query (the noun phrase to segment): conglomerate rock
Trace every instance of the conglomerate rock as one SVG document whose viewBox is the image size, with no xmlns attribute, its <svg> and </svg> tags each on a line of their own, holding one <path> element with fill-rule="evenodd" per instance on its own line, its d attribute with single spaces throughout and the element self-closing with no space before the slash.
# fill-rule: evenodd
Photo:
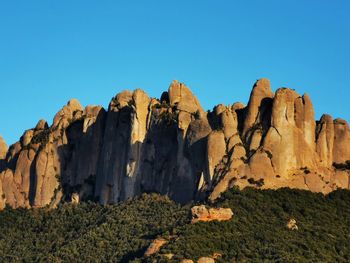
<svg viewBox="0 0 350 263">
<path fill-rule="evenodd" d="M 232 209 L 228 208 L 211 208 L 207 209 L 205 205 L 201 205 L 199 206 L 195 206 L 191 208 L 192 215 L 192 219 L 191 223 L 193 224 L 199 222 L 222 221 L 227 221 L 231 219 L 233 215 Z"/>
<path fill-rule="evenodd" d="M 163 93 L 160 99 L 150 98 L 143 90 L 124 91 L 113 97 L 107 110 L 100 106 L 88 106 L 84 109 L 76 99 L 70 100 L 55 116 L 50 127 L 45 120 L 40 120 L 35 127 L 24 132 L 19 141 L 8 148 L 0 136 L 0 209 L 8 205 L 14 207 L 54 207 L 61 202 L 92 200 L 105 204 L 119 202 L 146 192 L 156 192 L 167 195 L 177 201 L 185 203 L 191 200 L 207 198 L 214 201 L 224 191 L 232 186 L 245 187 L 270 188 L 289 187 L 327 193 L 339 188 L 349 188 L 350 138 L 350 128 L 345 120 L 333 118 L 325 113 L 319 121 L 315 121 L 313 105 L 308 94 L 300 95 L 290 88 L 281 88 L 273 93 L 268 79 L 260 79 L 255 83 L 247 107 L 240 103 L 229 105 L 218 104 L 212 111 L 205 112 L 197 99 L 186 85 L 174 80 L 167 91 Z"/>
</svg>

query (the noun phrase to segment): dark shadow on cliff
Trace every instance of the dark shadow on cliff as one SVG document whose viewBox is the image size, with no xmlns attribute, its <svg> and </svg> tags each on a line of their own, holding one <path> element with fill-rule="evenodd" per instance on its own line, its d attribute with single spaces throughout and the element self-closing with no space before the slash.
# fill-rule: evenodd
<svg viewBox="0 0 350 263">
<path fill-rule="evenodd" d="M 106 204 L 119 202 L 122 198 L 122 192 L 124 184 L 124 178 L 126 174 L 126 165 L 128 146 L 130 144 L 131 124 L 131 118 L 132 108 L 129 104 L 125 106 L 117 109 L 110 109 L 107 114 L 106 123 L 106 128 L 104 133 L 103 144 L 101 151 L 96 181 L 96 186 L 95 197 L 99 199 L 100 203 Z"/>
<path fill-rule="evenodd" d="M 178 149 L 177 140 L 177 124 L 174 122 L 167 122 L 152 116 L 151 123 L 144 142 L 142 146 L 142 151 L 141 156 L 144 156 L 144 160 L 141 160 L 140 175 L 141 178 L 137 178 L 140 182 L 140 193 L 144 192 L 147 193 L 156 192 L 164 195 L 171 193 L 172 183 L 176 174 L 177 153 Z"/>
<path fill-rule="evenodd" d="M 60 161 L 60 169 L 61 173 L 59 177 L 60 185 L 63 194 L 62 201 L 70 202 L 72 199 L 72 194 L 75 193 L 79 194 L 80 200 L 83 201 L 94 201 L 94 194 L 96 182 L 96 176 L 100 151 L 102 144 L 103 137 L 105 126 L 105 110 L 102 108 L 99 112 L 94 123 L 92 124 L 84 131 L 84 118 L 80 119 L 73 122 L 66 128 L 67 144 L 59 146 L 57 150 Z M 94 171 L 89 174 L 88 171 Z"/>
<path fill-rule="evenodd" d="M 0 162 L 0 173 L 4 171 L 6 168 L 6 160 L 5 159 L 1 159 Z"/>
<path fill-rule="evenodd" d="M 11 155 L 12 151 L 15 151 L 15 144 L 14 144 L 10 146 L 6 155 L 6 158 L 0 160 L 0 173 L 7 169 L 11 169 L 13 171 L 15 170 L 17 161 L 19 157 L 20 152 L 17 152 L 11 159 Z"/>
<path fill-rule="evenodd" d="M 263 124 L 262 125 L 263 132 L 263 136 L 265 136 L 267 132 L 271 125 L 272 113 L 273 102 L 273 98 L 264 98 L 261 102 L 261 104 L 259 110 L 260 114 L 259 115 L 259 123 Z"/>
<path fill-rule="evenodd" d="M 32 207 L 34 205 L 36 190 L 37 192 L 37 177 L 35 169 L 36 167 L 36 163 L 38 155 L 38 153 L 37 153 L 32 162 L 30 166 L 30 176 L 29 180 L 30 184 L 29 191 L 29 202 Z"/>
<path fill-rule="evenodd" d="M 207 192 L 197 191 L 200 189 L 197 189 L 199 185 L 202 174 L 205 184 L 210 184 L 211 179 L 209 175 L 207 163 L 207 147 L 208 137 L 206 136 L 190 144 L 186 139 L 185 150 L 185 155 L 191 162 L 192 167 L 192 171 L 194 175 L 194 181 L 192 182 L 194 186 L 193 196 L 192 200 L 204 200 L 207 196 Z"/>
<path fill-rule="evenodd" d="M 101 111 L 94 123 L 84 132 L 84 119 L 73 121 L 66 130 L 67 143 L 58 148 L 61 168 L 60 182 L 63 194 L 62 201 L 71 202 L 73 193 L 79 194 L 81 201 L 96 201 L 104 204 L 120 202 L 144 193 L 157 193 L 168 196 L 177 202 L 184 203 L 192 201 L 196 196 L 197 187 L 201 174 L 205 169 L 206 137 L 189 146 L 181 136 L 177 121 L 160 110 L 160 115 L 152 112 L 144 142 L 138 141 L 130 145 L 131 137 L 132 118 L 133 111 L 132 106 L 128 105 L 115 111 L 110 110 L 106 113 Z M 179 156 L 180 144 L 183 152 Z M 138 167 L 132 167 L 137 162 Z M 129 172 L 132 176 L 128 177 Z"/>
</svg>

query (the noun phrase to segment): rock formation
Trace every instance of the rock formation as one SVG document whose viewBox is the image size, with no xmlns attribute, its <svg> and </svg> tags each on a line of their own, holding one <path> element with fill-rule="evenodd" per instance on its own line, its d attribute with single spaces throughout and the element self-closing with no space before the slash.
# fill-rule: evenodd
<svg viewBox="0 0 350 263">
<path fill-rule="evenodd" d="M 148 257 L 156 253 L 158 253 L 162 246 L 164 246 L 168 241 L 162 238 L 158 238 L 154 240 L 153 240 L 151 244 L 149 246 L 144 254 L 144 256 Z"/>
<path fill-rule="evenodd" d="M 290 219 L 287 223 L 286 225 L 287 229 L 292 230 L 298 230 L 297 221 L 294 219 Z"/>
<path fill-rule="evenodd" d="M 193 224 L 199 222 L 222 221 L 226 221 L 231 219 L 233 215 L 232 209 L 228 208 L 211 208 L 207 209 L 205 205 L 199 205 L 201 206 L 196 206 L 192 207 L 191 211 L 192 213 L 192 219 L 191 223 Z"/>
<path fill-rule="evenodd" d="M 197 263 L 215 263 L 215 260 L 213 258 L 207 257 L 202 257 L 198 259 Z"/>
<path fill-rule="evenodd" d="M 213 258 L 207 257 L 202 257 L 198 259 L 197 263 L 215 263 L 215 260 Z M 194 261 L 190 259 L 184 259 L 180 262 L 183 263 L 194 263 Z"/>
<path fill-rule="evenodd" d="M 320 121 L 315 121 L 313 106 L 307 93 L 302 96 L 292 89 L 280 88 L 274 94 L 267 79 L 262 79 L 255 82 L 247 107 L 240 103 L 226 106 L 219 103 L 212 111 L 205 112 L 197 99 L 187 86 L 177 81 L 172 82 L 168 91 L 163 93 L 160 99 L 150 98 L 143 90 L 124 91 L 116 95 L 111 101 L 107 110 L 99 106 L 82 107 L 76 99 L 70 100 L 55 116 L 50 127 L 45 120 L 40 120 L 35 127 L 24 132 L 20 140 L 8 148 L 0 136 L 0 209 L 8 205 L 14 207 L 54 207 L 61 202 L 78 202 L 90 199 L 105 204 L 120 202 L 146 192 L 156 192 L 167 195 L 177 201 L 184 203 L 194 199 L 208 198 L 214 201 L 224 191 L 232 186 L 268 188 L 291 187 L 326 193 L 339 188 L 349 188 L 350 138 L 350 129 L 346 120 L 336 119 L 324 114 Z"/>
<path fill-rule="evenodd" d="M 1 160 L 5 159 L 7 151 L 8 151 L 8 147 L 6 143 L 0 135 L 0 160 Z"/>
</svg>

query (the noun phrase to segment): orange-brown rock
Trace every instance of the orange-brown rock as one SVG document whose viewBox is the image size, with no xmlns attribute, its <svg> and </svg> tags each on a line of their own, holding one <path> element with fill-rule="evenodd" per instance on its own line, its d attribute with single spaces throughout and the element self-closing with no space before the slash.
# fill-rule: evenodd
<svg viewBox="0 0 350 263">
<path fill-rule="evenodd" d="M 341 119 L 335 119 L 334 122 L 334 131 L 333 160 L 334 163 L 344 163 L 349 160 L 350 160 L 350 130 L 349 125 L 345 120 Z"/>
<path fill-rule="evenodd" d="M 224 191 L 234 186 L 243 187 L 272 188 L 289 187 L 327 193 L 339 188 L 350 189 L 350 128 L 345 120 L 333 118 L 325 113 L 319 122 L 315 120 L 311 99 L 307 94 L 301 95 L 289 88 L 281 88 L 273 93 L 269 79 L 260 79 L 254 84 L 247 107 L 241 103 L 229 105 L 218 104 L 212 111 L 206 112 L 190 89 L 183 83 L 174 80 L 159 99 L 151 98 L 142 90 L 124 91 L 113 97 L 107 109 L 92 105 L 84 108 L 76 99 L 72 99 L 55 115 L 51 126 L 44 120 L 40 120 L 35 127 L 25 131 L 19 141 L 8 147 L 0 136 L 0 209 L 7 204 L 13 207 L 54 207 L 63 200 L 69 202 L 79 197 L 79 201 L 96 200 L 102 204 L 116 203 L 147 192 L 159 192 L 181 203 L 208 198 L 214 201 Z"/>
<path fill-rule="evenodd" d="M 164 239 L 162 238 L 158 238 L 153 241 L 152 242 L 147 249 L 144 255 L 147 257 L 148 257 L 154 254 L 158 253 L 162 246 L 163 246 L 168 242 Z"/>
<path fill-rule="evenodd" d="M 77 193 L 73 193 L 71 196 L 71 203 L 74 204 L 79 204 L 80 200 L 79 194 Z"/>
<path fill-rule="evenodd" d="M 251 136 L 250 131 L 255 125 L 264 121 L 263 116 L 264 118 L 264 113 L 267 109 L 269 104 L 270 99 L 273 98 L 273 93 L 270 86 L 270 81 L 264 78 L 257 81 L 254 86 L 250 96 L 249 102 L 246 111 L 246 117 L 243 124 L 243 137 Z"/>
<path fill-rule="evenodd" d="M 214 177 L 214 171 L 217 165 L 220 163 L 226 152 L 226 145 L 225 140 L 224 133 L 220 131 L 214 131 L 209 134 L 208 138 L 207 149 L 207 166 L 209 177 L 209 185 L 211 185 L 211 183 Z"/>
<path fill-rule="evenodd" d="M 333 119 L 330 115 L 324 114 L 321 118 L 316 131 L 317 138 L 317 142 L 316 146 L 317 148 L 317 152 L 320 158 L 320 165 L 327 167 L 331 167 L 333 162 L 333 157 L 334 137 L 334 126 Z"/>
<path fill-rule="evenodd" d="M 222 257 L 222 254 L 217 252 L 215 252 L 212 256 L 213 259 L 218 259 Z"/>
<path fill-rule="evenodd" d="M 179 82 L 175 79 L 171 84 L 169 88 L 168 95 L 169 93 L 169 102 L 171 106 L 175 106 L 176 105 L 178 110 L 190 113 L 195 113 L 198 111 L 203 112 L 203 110 L 198 100 L 193 94 L 189 88 L 184 84 Z"/>
<path fill-rule="evenodd" d="M 8 147 L 6 143 L 0 135 L 0 160 L 5 159 L 8 149 Z"/>
<path fill-rule="evenodd" d="M 215 260 L 213 258 L 209 257 L 202 257 L 198 259 L 197 263 L 215 263 Z"/>
<path fill-rule="evenodd" d="M 201 206 L 196 206 L 192 207 L 191 211 L 192 213 L 192 224 L 199 222 L 207 222 L 216 220 L 217 221 L 226 221 L 231 219 L 233 215 L 232 209 L 228 208 L 211 208 L 207 209 L 205 205 L 199 205 Z"/>
<path fill-rule="evenodd" d="M 287 223 L 286 227 L 290 230 L 298 230 L 297 221 L 294 219 L 290 219 Z"/>
<path fill-rule="evenodd" d="M 49 127 L 46 121 L 42 119 L 40 119 L 35 128 L 35 130 L 44 130 L 49 128 Z"/>
</svg>

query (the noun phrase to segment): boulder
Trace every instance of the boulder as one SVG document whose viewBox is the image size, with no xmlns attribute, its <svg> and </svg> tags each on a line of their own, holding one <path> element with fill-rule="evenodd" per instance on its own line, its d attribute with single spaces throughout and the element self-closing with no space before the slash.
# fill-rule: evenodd
<svg viewBox="0 0 350 263">
<path fill-rule="evenodd" d="M 162 246 L 163 246 L 168 242 L 164 239 L 162 238 L 158 238 L 153 241 L 152 242 L 147 249 L 144 255 L 144 256 L 148 257 L 154 254 L 158 253 Z"/>
<path fill-rule="evenodd" d="M 294 219 L 290 219 L 287 223 L 286 227 L 290 230 L 298 230 L 297 221 Z"/>
<path fill-rule="evenodd" d="M 201 206 L 195 206 L 191 208 L 192 215 L 192 219 L 191 223 L 193 224 L 199 222 L 207 222 L 216 220 L 217 221 L 226 221 L 231 219 L 233 215 L 232 209 L 228 208 L 211 208 L 207 209 L 204 205 L 199 205 Z"/>
<path fill-rule="evenodd" d="M 199 258 L 197 262 L 200 263 L 215 263 L 215 260 L 213 258 L 207 257 L 203 257 Z"/>
<path fill-rule="evenodd" d="M 71 197 L 71 203 L 74 204 L 79 204 L 80 200 L 80 197 L 78 193 L 73 193 Z"/>
</svg>

